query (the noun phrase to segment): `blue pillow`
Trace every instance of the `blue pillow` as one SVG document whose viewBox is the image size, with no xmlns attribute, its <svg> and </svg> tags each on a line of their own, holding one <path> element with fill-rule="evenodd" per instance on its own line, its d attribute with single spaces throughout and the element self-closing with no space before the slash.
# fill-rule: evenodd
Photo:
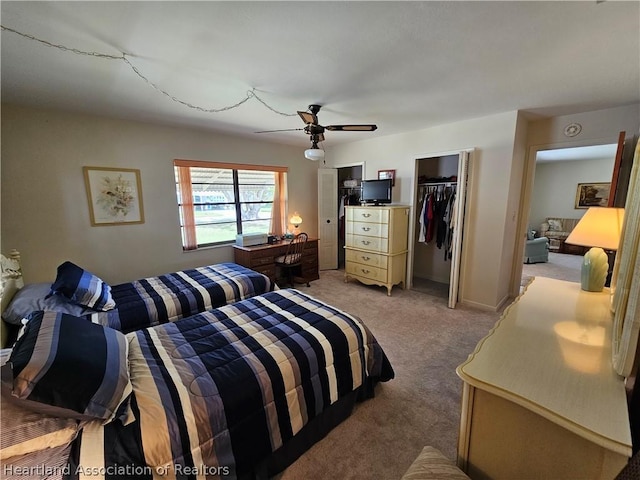
<svg viewBox="0 0 640 480">
<path fill-rule="evenodd" d="M 16 293 L 4 312 L 2 312 L 2 317 L 7 323 L 15 325 L 22 325 L 21 321 L 34 311 L 55 311 L 68 314 L 79 317 L 95 313 L 95 310 L 76 304 L 70 302 L 67 298 L 57 295 L 50 295 L 52 285 L 49 283 L 36 283 L 32 284 L 28 284 L 16 292 Z"/>
<path fill-rule="evenodd" d="M 17 341 L 12 350 L 9 360 L 13 381 L 12 396 L 28 401 L 28 408 L 33 408 L 34 402 L 43 404 L 42 411 L 52 414 L 52 407 L 58 416 L 82 420 L 97 419 L 112 420 L 118 413 L 118 408 L 126 401 L 132 390 L 127 365 L 128 342 L 124 334 L 113 329 L 89 322 L 85 319 L 57 312 L 38 311 L 31 314 L 23 335 Z"/>
<path fill-rule="evenodd" d="M 98 277 L 74 264 L 72 262 L 66 261 L 57 268 L 57 277 L 51 288 L 51 294 L 62 295 L 74 303 L 98 310 L 105 311 L 115 308 L 115 303 L 111 295 L 111 287 Z"/>
</svg>

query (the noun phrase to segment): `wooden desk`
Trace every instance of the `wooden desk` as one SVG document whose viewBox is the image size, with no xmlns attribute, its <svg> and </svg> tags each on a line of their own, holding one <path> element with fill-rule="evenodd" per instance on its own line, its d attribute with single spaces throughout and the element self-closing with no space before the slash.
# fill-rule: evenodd
<svg viewBox="0 0 640 480">
<path fill-rule="evenodd" d="M 458 367 L 457 373 L 464 382 L 458 452 L 458 464 L 472 479 L 613 479 L 625 465 L 632 453 L 629 419 L 623 378 L 616 374 L 611 363 L 611 349 L 612 318 L 609 309 L 609 290 L 599 293 L 581 291 L 579 283 L 537 277 L 505 312 L 494 328 L 478 345 L 467 361 Z"/>
<path fill-rule="evenodd" d="M 234 261 L 239 264 L 268 276 L 272 281 L 277 282 L 276 275 L 275 257 L 286 254 L 288 239 L 274 244 L 267 244 L 245 247 L 234 245 Z M 318 248 L 318 239 L 309 238 L 304 248 L 301 271 L 300 277 L 297 277 L 301 283 L 305 283 L 319 279 Z"/>
</svg>

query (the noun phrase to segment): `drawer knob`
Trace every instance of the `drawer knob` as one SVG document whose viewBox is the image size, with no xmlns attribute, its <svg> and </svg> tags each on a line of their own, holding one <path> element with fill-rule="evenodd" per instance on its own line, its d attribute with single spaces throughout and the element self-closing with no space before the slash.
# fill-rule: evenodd
<svg viewBox="0 0 640 480">
<path fill-rule="evenodd" d="M 369 227 L 362 227 L 362 230 L 366 232 L 370 231 L 372 229 Z"/>
<path fill-rule="evenodd" d="M 366 261 L 370 260 L 371 257 L 365 256 L 364 255 L 360 257 L 362 258 L 362 259 Z"/>
<path fill-rule="evenodd" d="M 368 274 L 370 273 L 370 270 L 366 269 L 361 269 L 363 273 Z"/>
<path fill-rule="evenodd" d="M 371 242 L 366 240 L 362 240 L 361 242 L 365 245 L 369 245 Z"/>
<path fill-rule="evenodd" d="M 363 213 L 362 216 L 366 218 L 368 218 L 372 215 L 368 213 L 367 213 Z"/>
</svg>

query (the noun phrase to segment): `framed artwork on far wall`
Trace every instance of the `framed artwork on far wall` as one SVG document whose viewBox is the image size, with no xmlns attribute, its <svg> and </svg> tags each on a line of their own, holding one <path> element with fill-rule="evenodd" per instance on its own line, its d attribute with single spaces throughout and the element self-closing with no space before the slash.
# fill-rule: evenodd
<svg viewBox="0 0 640 480">
<path fill-rule="evenodd" d="M 92 226 L 102 226 L 144 223 L 144 218 L 140 170 L 134 169 L 84 166 L 83 169 L 87 196 L 89 205 L 90 220 Z"/>
<path fill-rule="evenodd" d="M 393 170 L 378 170 L 378 179 L 380 180 L 387 179 L 391 179 L 392 181 L 392 186 L 395 186 L 395 174 L 396 170 L 395 169 Z"/>
<path fill-rule="evenodd" d="M 586 209 L 590 207 L 607 207 L 610 193 L 611 183 L 579 183 L 577 187 L 575 206 L 576 209 Z"/>
</svg>

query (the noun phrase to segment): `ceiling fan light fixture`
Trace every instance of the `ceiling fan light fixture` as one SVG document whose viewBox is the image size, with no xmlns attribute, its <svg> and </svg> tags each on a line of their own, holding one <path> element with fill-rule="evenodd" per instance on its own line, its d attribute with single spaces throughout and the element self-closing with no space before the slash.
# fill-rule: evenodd
<svg viewBox="0 0 640 480">
<path fill-rule="evenodd" d="M 305 150 L 304 154 L 305 158 L 312 161 L 316 161 L 323 160 L 325 156 L 325 154 L 324 150 L 317 148 L 311 148 L 306 150 Z"/>
</svg>

